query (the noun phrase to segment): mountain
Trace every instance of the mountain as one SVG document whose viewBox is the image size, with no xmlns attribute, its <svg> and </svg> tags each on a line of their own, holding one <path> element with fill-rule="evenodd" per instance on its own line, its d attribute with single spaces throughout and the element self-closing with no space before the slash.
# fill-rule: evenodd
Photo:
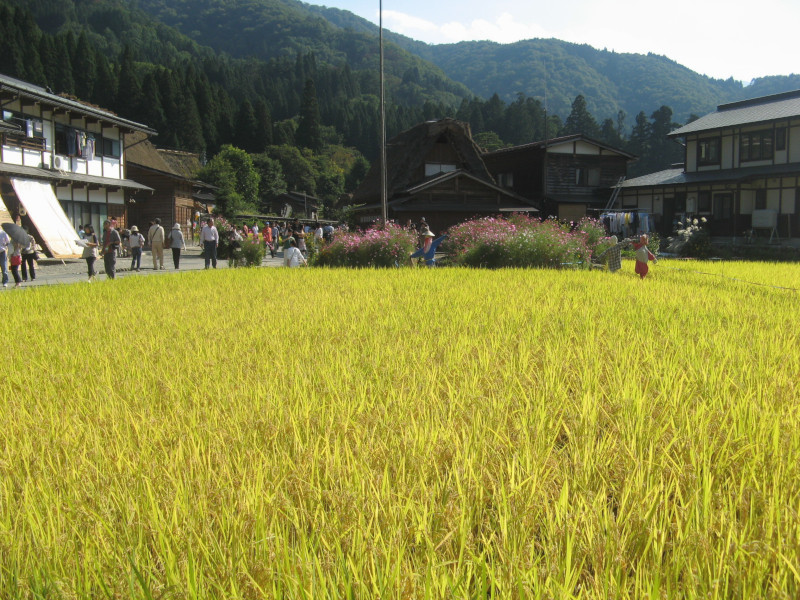
<svg viewBox="0 0 800 600">
<path fill-rule="evenodd" d="M 586 98 L 588 109 L 598 120 L 615 117 L 620 109 L 627 113 L 631 125 L 635 115 L 642 111 L 649 115 L 663 105 L 669 106 L 678 120 L 684 122 L 693 114 L 701 115 L 714 110 L 718 104 L 792 90 L 800 89 L 800 75 L 773 76 L 756 79 L 748 85 L 731 79 L 721 80 L 699 74 L 666 57 L 651 53 L 646 55 L 599 50 L 585 44 L 576 44 L 554 39 L 532 39 L 509 44 L 481 41 L 431 45 L 385 30 L 386 39 L 440 67 L 447 76 L 465 85 L 477 96 L 488 100 L 495 93 L 506 102 L 512 102 L 521 94 L 547 101 L 547 110 L 564 118 L 569 114 L 573 100 L 580 94 Z M 372 23 L 343 10 L 307 5 L 307 10 L 344 29 L 377 35 L 378 28 Z"/>
</svg>

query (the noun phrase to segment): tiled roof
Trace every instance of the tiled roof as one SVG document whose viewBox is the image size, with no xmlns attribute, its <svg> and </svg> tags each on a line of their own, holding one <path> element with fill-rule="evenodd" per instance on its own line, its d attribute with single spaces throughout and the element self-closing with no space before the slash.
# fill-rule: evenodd
<svg viewBox="0 0 800 600">
<path fill-rule="evenodd" d="M 127 130 L 145 132 L 152 135 L 156 134 L 155 130 L 146 125 L 123 118 L 107 110 L 75 100 L 59 96 L 39 86 L 0 74 L 0 91 L 9 92 L 15 95 L 26 97 L 51 105 L 69 109 L 78 113 L 104 120 Z"/>
<path fill-rule="evenodd" d="M 548 139 L 496 150 L 484 153 L 483 157 L 491 157 L 504 154 L 511 153 L 526 149 L 552 147 L 571 142 L 580 141 L 595 145 L 603 149 L 611 151 L 630 159 L 636 158 L 636 156 L 618 148 L 616 148 L 602 142 L 581 134 L 572 134 L 570 135 Z"/>
<path fill-rule="evenodd" d="M 621 186 L 623 189 L 645 187 L 696 184 L 724 182 L 740 182 L 755 178 L 789 176 L 795 176 L 800 175 L 800 167 L 796 165 L 768 165 L 766 166 L 713 171 L 691 172 L 686 172 L 682 169 L 669 169 L 626 180 Z"/>
<path fill-rule="evenodd" d="M 693 133 L 730 127 L 764 122 L 795 117 L 800 117 L 800 90 L 798 90 L 718 106 L 717 111 L 704 116 L 697 120 L 671 132 L 669 137 L 678 137 Z"/>
<path fill-rule="evenodd" d="M 21 176 L 57 182 L 76 183 L 85 184 L 100 185 L 113 188 L 121 188 L 145 191 L 154 191 L 149 187 L 129 179 L 119 179 L 104 177 L 73 173 L 63 173 L 42 168 L 16 165 L 5 163 L 0 163 L 0 174 L 12 176 Z"/>
</svg>

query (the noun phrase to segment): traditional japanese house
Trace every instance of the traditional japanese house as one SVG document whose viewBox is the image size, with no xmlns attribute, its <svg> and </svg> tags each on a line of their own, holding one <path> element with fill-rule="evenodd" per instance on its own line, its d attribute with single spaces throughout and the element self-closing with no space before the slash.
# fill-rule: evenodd
<svg viewBox="0 0 800 600">
<path fill-rule="evenodd" d="M 387 166 L 386 170 L 388 217 L 403 225 L 409 220 L 416 223 L 423 217 L 436 233 L 471 218 L 515 212 L 539 212 L 533 202 L 512 190 L 498 185 L 485 164 L 480 149 L 472 139 L 469 125 L 453 119 L 444 119 L 420 124 L 398 135 L 387 143 Z M 353 194 L 353 202 L 360 205 L 353 210 L 361 224 L 366 225 L 381 219 L 381 177 L 379 161 L 375 161 L 362 184 Z"/>
<path fill-rule="evenodd" d="M 568 136 L 535 142 L 490 152 L 482 155 L 486 166 L 501 186 L 538 203 L 543 216 L 553 216 L 566 221 L 576 221 L 587 215 L 589 210 L 605 208 L 614 187 L 626 175 L 628 163 L 635 159 L 634 155 L 579 134 Z"/>
<path fill-rule="evenodd" d="M 122 118 L 109 111 L 69 98 L 56 95 L 44 88 L 0 74 L 0 219 L 6 213 L 8 218 L 28 228 L 48 256 L 71 257 L 79 255 L 80 249 L 75 243 L 77 227 L 89 223 L 99 232 L 102 228 L 102 222 L 107 218 L 116 220 L 119 227 L 125 226 L 127 219 L 127 205 L 133 198 L 151 193 L 148 186 L 126 177 L 124 134 L 136 132 L 146 136 L 156 133 L 145 125 Z"/>
<path fill-rule="evenodd" d="M 195 175 L 201 166 L 198 154 L 180 151 L 158 149 L 141 132 L 127 136 L 126 156 L 128 171 L 132 177 L 153 189 L 152 195 L 141 197 L 129 206 L 129 221 L 141 230 L 146 232 L 151 221 L 158 217 L 166 228 L 171 228 L 175 223 L 179 223 L 186 239 L 191 239 L 196 214 L 208 212 L 208 199 L 213 197 L 213 187 L 196 179 Z"/>
<path fill-rule="evenodd" d="M 621 188 L 618 207 L 633 209 L 648 209 L 660 217 L 660 232 L 669 236 L 676 223 L 688 218 L 706 217 L 712 236 L 741 237 L 755 228 L 783 238 L 800 237 L 800 90 L 720 105 L 717 110 L 670 133 L 669 137 L 685 141 L 685 163 L 672 168 L 625 181 Z"/>
</svg>

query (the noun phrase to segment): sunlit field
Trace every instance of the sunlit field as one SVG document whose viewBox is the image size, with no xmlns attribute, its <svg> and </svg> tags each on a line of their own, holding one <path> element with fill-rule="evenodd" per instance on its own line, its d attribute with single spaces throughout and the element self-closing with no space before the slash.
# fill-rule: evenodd
<svg viewBox="0 0 800 600">
<path fill-rule="evenodd" d="M 627 260 L 622 272 L 430 269 L 363 270 L 265 269 L 199 272 L 17 291 L 0 295 L 4 351 L 0 403 L 0 598 L 798 598 L 800 584 L 800 292 L 771 286 L 800 289 L 800 266 L 660 261 L 642 283 Z"/>
</svg>

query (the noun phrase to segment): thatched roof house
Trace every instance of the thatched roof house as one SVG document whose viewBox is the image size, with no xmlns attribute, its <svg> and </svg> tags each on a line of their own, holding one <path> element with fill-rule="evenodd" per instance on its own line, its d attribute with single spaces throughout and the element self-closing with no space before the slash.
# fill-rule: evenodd
<svg viewBox="0 0 800 600">
<path fill-rule="evenodd" d="M 449 118 L 420 124 L 391 139 L 387 145 L 387 194 L 389 218 L 404 224 L 407 220 L 418 221 L 423 215 L 433 229 L 440 231 L 452 225 L 475 217 L 514 211 L 537 212 L 536 207 L 527 199 L 497 185 L 483 161 L 480 149 L 472 139 L 469 124 Z M 353 204 L 363 204 L 354 210 L 360 222 L 366 225 L 381 217 L 380 164 L 376 161 L 353 196 Z"/>
</svg>

